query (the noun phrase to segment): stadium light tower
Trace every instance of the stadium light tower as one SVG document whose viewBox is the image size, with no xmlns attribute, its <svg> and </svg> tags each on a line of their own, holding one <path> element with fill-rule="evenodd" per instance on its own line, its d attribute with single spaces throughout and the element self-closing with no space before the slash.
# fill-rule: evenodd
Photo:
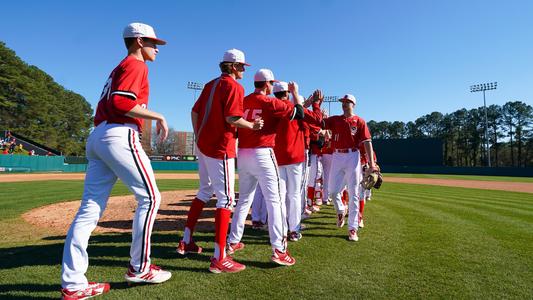
<svg viewBox="0 0 533 300">
<path fill-rule="evenodd" d="M 193 104 L 196 100 L 196 92 L 203 89 L 204 85 L 200 83 L 191 81 L 190 80 L 187 84 L 187 88 L 190 89 L 194 90 L 193 100 Z M 196 142 L 196 135 L 195 137 L 193 133 L 193 142 L 191 146 L 191 154 L 194 155 L 194 146 Z"/>
<path fill-rule="evenodd" d="M 486 145 L 487 159 L 487 163 L 488 167 L 491 167 L 490 151 L 488 133 L 488 124 L 487 111 L 486 104 L 485 91 L 489 90 L 493 90 L 497 89 L 497 82 L 494 82 L 490 83 L 478 84 L 470 86 L 471 92 L 483 92 L 484 109 L 485 119 L 485 133 Z"/>
<path fill-rule="evenodd" d="M 332 102 L 337 102 L 339 98 L 338 96 L 325 96 L 323 102 L 329 103 L 328 104 L 328 116 L 331 116 L 330 109 L 331 108 L 330 106 Z"/>
</svg>

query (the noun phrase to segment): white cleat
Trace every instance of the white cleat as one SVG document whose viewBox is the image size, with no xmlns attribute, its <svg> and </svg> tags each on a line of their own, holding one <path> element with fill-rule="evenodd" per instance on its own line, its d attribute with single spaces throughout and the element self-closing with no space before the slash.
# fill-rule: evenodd
<svg viewBox="0 0 533 300">
<path fill-rule="evenodd" d="M 357 231 L 353 229 L 351 229 L 350 231 L 349 229 L 349 234 L 348 239 L 351 241 L 358 241 L 359 239 L 357 233 Z"/>
<path fill-rule="evenodd" d="M 148 283 L 155 284 L 165 282 L 171 278 L 171 272 L 165 271 L 161 269 L 161 268 L 157 266 L 152 264 L 147 272 L 141 273 L 135 271 L 131 265 L 130 265 L 126 274 L 125 275 L 125 280 L 129 283 Z"/>
</svg>

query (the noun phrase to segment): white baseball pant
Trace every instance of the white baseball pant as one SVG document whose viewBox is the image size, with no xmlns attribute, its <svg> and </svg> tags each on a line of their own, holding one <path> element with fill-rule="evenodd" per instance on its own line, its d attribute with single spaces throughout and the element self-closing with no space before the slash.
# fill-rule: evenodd
<svg viewBox="0 0 533 300">
<path fill-rule="evenodd" d="M 235 175 L 235 158 L 230 158 L 218 159 L 207 156 L 198 151 L 198 162 L 200 182 L 199 190 L 196 197 L 200 200 L 207 203 L 211 198 L 214 192 L 217 198 L 216 208 L 232 209 L 235 204 L 235 193 L 234 189 Z"/>
<path fill-rule="evenodd" d="M 302 216 L 304 213 L 307 201 L 306 202 L 307 196 L 307 189 L 309 174 L 309 160 L 308 149 L 305 149 L 305 161 L 303 167 L 303 172 L 301 188 L 301 199 L 300 199 L 302 207 L 301 211 Z"/>
<path fill-rule="evenodd" d="M 239 166 L 238 170 L 239 174 L 239 200 L 234 211 L 231 224 L 231 231 L 228 237 L 228 243 L 238 243 L 242 238 L 245 225 L 245 221 L 251 206 L 256 188 L 258 184 L 261 188 L 267 209 L 270 241 L 273 251 L 276 249 L 281 252 L 285 252 L 286 246 L 285 234 L 287 231 L 284 225 L 283 218 L 286 214 L 285 209 L 285 204 L 280 194 L 279 179 L 277 164 L 273 149 L 269 148 L 241 148 L 238 152 Z"/>
<path fill-rule="evenodd" d="M 142 147 L 136 125 L 128 124 L 108 124 L 104 122 L 97 126 L 89 136 L 86 147 L 86 154 L 88 161 L 83 195 L 80 207 L 71 225 L 66 238 L 63 251 L 62 274 L 62 287 L 71 290 L 77 290 L 86 288 L 88 284 L 85 274 L 88 268 L 88 259 L 87 248 L 90 235 L 95 228 L 106 207 L 109 195 L 118 177 L 128 188 L 134 194 L 138 204 L 133 220 L 132 237 L 132 242 L 130 250 L 130 265 L 138 272 L 148 271 L 150 266 L 151 236 L 152 229 L 161 200 L 161 196 L 157 187 L 150 161 Z"/>
<path fill-rule="evenodd" d="M 323 195 L 324 199 L 323 200 L 327 201 L 329 196 L 329 177 L 331 166 L 332 158 L 332 154 L 323 154 L 322 157 L 323 175 L 322 173 L 323 179 Z"/>
<path fill-rule="evenodd" d="M 267 222 L 267 210 L 265 200 L 262 193 L 260 186 L 258 185 L 255 192 L 252 207 L 252 221 L 258 221 L 264 224 L 268 223 Z"/>
<path fill-rule="evenodd" d="M 322 176 L 322 166 L 321 161 L 319 156 L 315 154 L 311 154 L 309 158 L 309 162 L 310 166 L 309 171 L 309 176 L 307 184 L 308 187 L 316 188 L 317 186 L 317 180 L 321 178 Z M 308 199 L 307 205 L 313 205 L 312 200 L 314 199 Z"/>
<path fill-rule="evenodd" d="M 302 209 L 301 194 L 304 163 L 303 162 L 294 164 L 279 166 L 281 194 L 282 199 L 285 199 L 287 216 L 283 220 L 288 223 L 285 227 L 289 229 L 290 232 L 299 232 L 300 228 Z"/>
<path fill-rule="evenodd" d="M 233 158 L 216 159 L 205 155 L 196 147 L 196 152 L 198 156 L 198 169 L 200 181 L 199 184 L 199 189 L 197 193 L 196 198 L 206 203 L 210 200 L 213 194 L 215 194 L 217 199 L 216 208 L 223 208 L 231 210 L 235 204 L 235 192 L 234 188 L 235 176 L 235 159 Z M 187 226 L 184 231 L 183 240 L 186 241 L 190 241 L 191 237 L 190 229 Z"/>
<path fill-rule="evenodd" d="M 344 206 L 341 199 L 341 193 L 345 185 L 346 185 L 349 194 L 348 205 L 348 229 L 358 229 L 359 196 L 361 187 L 360 183 L 362 178 L 362 174 L 360 162 L 359 151 L 357 150 L 353 152 L 344 153 L 334 152 L 332 162 L 329 178 L 329 192 L 338 214 L 344 213 Z"/>
</svg>

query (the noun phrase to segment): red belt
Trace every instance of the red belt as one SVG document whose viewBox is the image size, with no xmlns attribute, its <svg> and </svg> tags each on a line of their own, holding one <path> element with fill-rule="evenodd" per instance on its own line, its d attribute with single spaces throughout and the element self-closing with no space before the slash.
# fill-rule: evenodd
<svg viewBox="0 0 533 300">
<path fill-rule="evenodd" d="M 348 153 L 357 151 L 357 148 L 346 148 L 344 149 L 335 149 L 336 152 L 341 153 Z"/>
</svg>

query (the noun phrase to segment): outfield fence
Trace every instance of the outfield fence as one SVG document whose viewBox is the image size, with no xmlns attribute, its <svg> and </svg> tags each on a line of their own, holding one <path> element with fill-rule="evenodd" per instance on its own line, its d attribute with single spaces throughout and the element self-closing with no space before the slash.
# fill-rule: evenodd
<svg viewBox="0 0 533 300">
<path fill-rule="evenodd" d="M 82 157 L 77 158 L 73 157 L 55 156 L 35 156 L 13 155 L 0 155 L 0 172 L 85 172 L 87 167 L 86 159 Z M 533 168 L 492 167 L 458 167 L 436 166 L 413 166 L 381 165 L 383 173 L 435 174 L 468 175 L 506 176 L 527 177 L 533 177 Z M 194 171 L 198 169 L 198 161 L 150 161 L 154 170 Z"/>
</svg>

